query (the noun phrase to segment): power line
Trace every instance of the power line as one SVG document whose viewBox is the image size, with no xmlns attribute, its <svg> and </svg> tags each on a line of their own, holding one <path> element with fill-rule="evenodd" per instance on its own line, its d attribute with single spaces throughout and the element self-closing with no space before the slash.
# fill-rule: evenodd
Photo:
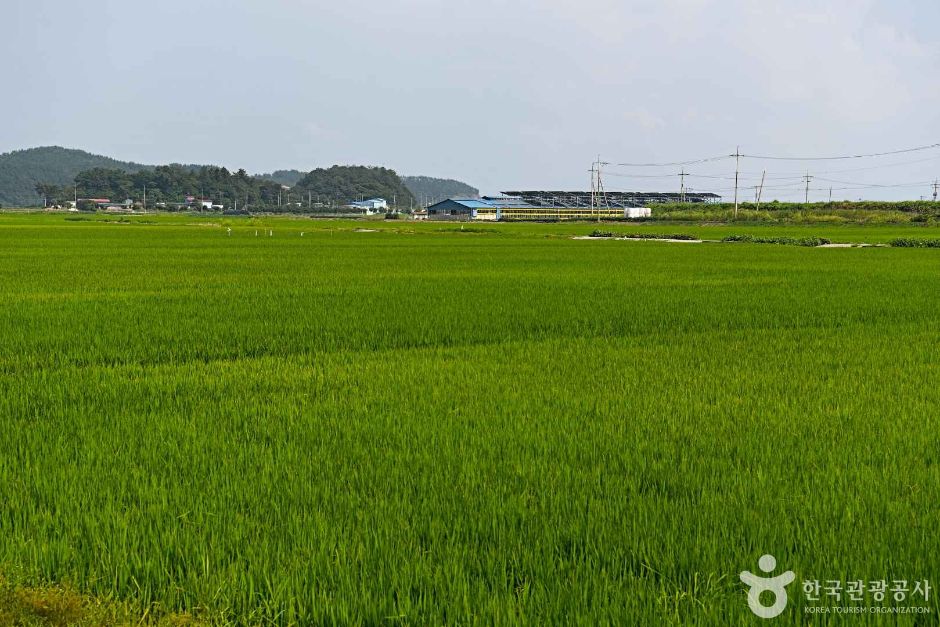
<svg viewBox="0 0 940 627">
<path fill-rule="evenodd" d="M 917 183 L 908 183 L 892 185 L 886 185 L 878 186 L 874 188 L 870 186 L 842 187 L 836 187 L 835 190 L 864 190 L 888 188 L 898 189 L 901 188 L 909 188 L 922 187 L 931 184 L 928 182 L 921 182 Z"/>
<path fill-rule="evenodd" d="M 855 181 L 847 181 L 817 177 L 818 180 L 846 185 L 852 185 L 859 186 L 850 189 L 879 188 L 908 187 L 930 185 L 932 181 L 922 181 L 909 183 L 887 184 L 882 184 L 866 183 Z"/>
<path fill-rule="evenodd" d="M 931 158 L 855 168 L 848 168 L 832 170 L 822 170 L 816 172 L 821 175 L 859 172 L 876 170 L 930 162 L 940 160 L 940 154 Z M 636 178 L 665 179 L 672 178 L 677 173 L 659 174 L 644 174 L 624 172 L 612 172 L 608 170 L 606 175 L 624 178 Z M 803 174 L 796 172 L 790 172 L 782 171 L 770 176 L 766 176 L 766 180 L 802 180 Z M 706 174 L 698 172 L 685 172 L 688 177 L 715 179 L 733 180 L 734 176 L 715 174 Z M 740 176 L 746 178 L 750 177 L 756 180 L 762 176 L 763 172 L 755 171 L 739 170 Z"/>
<path fill-rule="evenodd" d="M 749 155 L 741 154 L 742 157 L 757 159 L 778 160 L 805 161 L 830 160 L 840 160 L 877 157 L 922 151 L 931 149 L 940 148 L 940 143 L 936 143 L 929 145 L 876 153 L 860 154 L 837 156 L 811 157 L 791 157 L 779 156 L 757 155 Z"/>
<path fill-rule="evenodd" d="M 734 157 L 734 155 L 721 155 L 718 156 L 692 160 L 676 162 L 656 163 L 609 163 L 605 162 L 601 165 L 609 166 L 607 165 L 623 167 L 657 167 L 680 166 L 690 165 L 715 161 L 726 159 Z"/>
<path fill-rule="evenodd" d="M 847 155 L 798 157 L 776 155 L 730 154 L 691 160 L 655 163 L 618 163 L 604 162 L 603 165 L 617 167 L 658 167 L 681 166 L 713 162 L 737 157 L 757 159 L 797 161 L 842 160 L 864 158 L 870 158 L 917 152 L 940 148 L 940 143 L 933 144 L 890 151 Z M 893 167 L 913 164 L 940 159 L 940 154 L 926 159 L 853 169 L 847 169 L 823 172 L 828 173 L 859 171 L 870 169 L 877 169 L 881 167 Z"/>
<path fill-rule="evenodd" d="M 807 203 L 810 191 L 828 191 L 831 200 L 833 190 L 865 190 L 909 188 L 931 185 L 935 200 L 940 194 L 940 179 L 909 183 L 874 183 L 826 178 L 830 174 L 871 171 L 937 161 L 940 157 L 936 154 L 925 158 L 903 160 L 851 168 L 841 168 L 818 171 L 816 175 L 811 175 L 808 170 L 799 176 L 787 176 L 788 172 L 777 172 L 769 175 L 766 169 L 759 172 L 743 171 L 740 166 L 740 159 L 795 161 L 829 161 L 884 157 L 940 149 L 940 142 L 926 145 L 887 151 L 840 155 L 795 157 L 780 155 L 758 155 L 742 153 L 738 147 L 734 154 L 679 161 L 652 163 L 618 163 L 602 162 L 599 157 L 595 163 L 592 190 L 594 194 L 594 207 L 599 211 L 606 198 L 600 172 L 603 165 L 615 171 L 607 170 L 607 175 L 625 179 L 646 180 L 667 179 L 678 175 L 680 179 L 680 199 L 692 188 L 687 186 L 687 178 L 729 182 L 734 181 L 733 188 L 729 185 L 708 191 L 714 192 L 733 192 L 736 216 L 741 201 L 740 194 L 742 187 L 757 190 L 757 198 L 759 203 L 765 191 L 778 196 L 790 196 L 802 192 Z M 735 159 L 735 169 L 733 177 L 723 173 L 688 172 L 684 166 L 693 165 L 709 166 L 713 163 L 722 162 L 731 158 Z M 619 168 L 669 168 L 681 165 L 679 172 L 665 173 L 645 173 L 615 170 Z M 811 187 L 813 180 L 830 183 L 829 187 Z M 701 186 L 696 185 L 696 189 L 701 192 Z"/>
<path fill-rule="evenodd" d="M 882 164 L 855 168 L 847 168 L 832 170 L 817 171 L 818 174 L 836 174 L 852 172 L 857 172 L 875 170 L 929 162 L 940 159 L 940 154 L 923 159 Z M 796 172 L 778 172 L 778 174 L 791 174 L 796 175 L 800 173 Z M 757 173 L 747 172 L 757 177 Z"/>
<path fill-rule="evenodd" d="M 622 178 L 635 179 L 669 179 L 680 174 L 678 173 L 649 175 L 612 172 L 604 170 L 606 175 Z M 685 172 L 685 176 L 689 177 L 733 181 L 735 176 L 693 173 L 692 172 Z M 766 180 L 790 180 L 801 181 L 803 177 L 802 176 L 765 176 Z M 752 173 L 741 171 L 740 174 L 742 179 L 746 179 L 752 176 L 756 180 L 766 173 L 766 169 L 763 173 Z"/>
<path fill-rule="evenodd" d="M 736 152 L 735 154 L 716 156 L 690 160 L 654 163 L 623 163 L 603 162 L 601 165 L 619 167 L 658 167 L 681 166 L 705 163 L 740 157 L 754 159 L 801 161 L 834 160 L 840 160 L 864 158 L 870 158 L 917 152 L 940 148 L 940 142 L 928 145 L 881 152 L 831 156 L 820 156 L 798 157 L 774 155 L 755 155 Z"/>
<path fill-rule="evenodd" d="M 672 178 L 677 175 L 673 173 L 667 174 L 648 175 L 636 174 L 627 174 L 607 171 L 606 175 L 622 178 L 644 178 L 663 179 Z M 686 173 L 687 176 L 693 176 L 692 174 Z"/>
</svg>

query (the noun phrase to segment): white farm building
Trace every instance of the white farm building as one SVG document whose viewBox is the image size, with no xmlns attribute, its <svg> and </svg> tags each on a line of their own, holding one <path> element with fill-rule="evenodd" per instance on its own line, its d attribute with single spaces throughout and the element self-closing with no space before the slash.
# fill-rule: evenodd
<svg viewBox="0 0 940 627">
<path fill-rule="evenodd" d="M 360 210 L 366 213 L 366 215 L 371 215 L 380 211 L 387 211 L 388 207 L 388 204 L 386 200 L 382 198 L 367 199 L 369 200 L 356 201 L 350 202 L 347 207 Z"/>
</svg>

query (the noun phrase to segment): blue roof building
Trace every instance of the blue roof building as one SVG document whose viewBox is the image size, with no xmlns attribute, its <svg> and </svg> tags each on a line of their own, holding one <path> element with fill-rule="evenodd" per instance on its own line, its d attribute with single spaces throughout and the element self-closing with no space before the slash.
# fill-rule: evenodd
<svg viewBox="0 0 940 627">
<path fill-rule="evenodd" d="M 499 220 L 501 216 L 501 205 L 485 200 L 475 199 L 448 199 L 432 205 L 428 207 L 428 219 L 447 220 Z"/>
</svg>

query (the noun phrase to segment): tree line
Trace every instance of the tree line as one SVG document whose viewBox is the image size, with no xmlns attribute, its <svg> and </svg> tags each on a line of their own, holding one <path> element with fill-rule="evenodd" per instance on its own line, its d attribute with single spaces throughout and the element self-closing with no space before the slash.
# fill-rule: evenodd
<svg viewBox="0 0 940 627">
<path fill-rule="evenodd" d="M 243 168 L 233 173 L 223 167 L 206 166 L 195 168 L 178 165 L 168 165 L 135 172 L 105 168 L 94 168 L 77 173 L 72 185 L 36 184 L 36 191 L 44 198 L 47 205 L 63 205 L 70 201 L 85 199 L 106 199 L 118 203 L 129 200 L 136 205 L 151 207 L 182 208 L 200 204 L 204 200 L 219 205 L 260 210 L 277 205 L 283 191 L 282 186 L 272 181 L 253 179 Z M 78 208 L 92 208 L 87 205 Z"/>
<path fill-rule="evenodd" d="M 354 166 L 336 166 L 326 169 L 321 168 L 309 172 L 292 188 L 278 182 L 249 175 L 243 168 L 233 173 L 223 167 L 166 165 L 134 172 L 109 168 L 93 168 L 79 172 L 71 185 L 39 183 L 34 187 L 46 206 L 64 206 L 70 202 L 78 201 L 79 209 L 95 209 L 97 204 L 89 199 L 107 199 L 115 204 L 129 200 L 135 206 L 173 210 L 202 206 L 203 202 L 228 210 L 298 212 L 316 209 L 335 209 L 353 201 L 378 197 L 385 198 L 390 205 L 407 208 L 413 205 L 414 198 L 394 170 L 380 167 Z"/>
</svg>

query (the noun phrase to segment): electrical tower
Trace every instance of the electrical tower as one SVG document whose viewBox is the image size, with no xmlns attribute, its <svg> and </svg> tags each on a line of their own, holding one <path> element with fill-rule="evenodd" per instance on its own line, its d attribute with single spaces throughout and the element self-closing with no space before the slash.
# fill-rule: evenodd
<svg viewBox="0 0 940 627">
<path fill-rule="evenodd" d="M 938 189 L 940 189 L 940 181 L 936 180 L 935 181 L 932 187 L 933 187 L 933 201 L 936 202 L 938 198 Z"/>
<path fill-rule="evenodd" d="M 593 214 L 596 210 L 596 216 L 597 222 L 600 222 L 601 216 L 600 210 L 602 205 L 609 210 L 609 204 L 607 200 L 603 185 L 602 176 L 602 166 L 607 164 L 601 161 L 599 154 L 597 159 L 592 165 L 591 171 L 592 175 L 591 196 L 591 209 Z"/>
<path fill-rule="evenodd" d="M 591 175 L 591 189 L 590 198 L 591 214 L 594 214 L 596 210 L 596 192 L 597 188 L 596 181 L 596 173 L 597 163 L 593 162 L 590 169 Z"/>
<path fill-rule="evenodd" d="M 597 183 L 598 205 L 598 222 L 600 222 L 601 213 L 600 215 L 601 202 L 605 208 L 609 209 L 609 205 L 607 199 L 603 184 L 601 171 L 604 164 L 598 155 L 597 168 Z"/>
</svg>

